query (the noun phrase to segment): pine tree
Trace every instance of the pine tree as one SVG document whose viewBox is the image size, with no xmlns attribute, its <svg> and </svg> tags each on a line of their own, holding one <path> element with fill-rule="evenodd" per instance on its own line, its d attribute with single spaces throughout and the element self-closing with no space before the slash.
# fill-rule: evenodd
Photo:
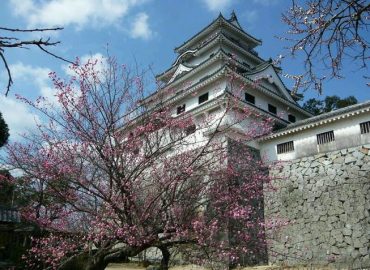
<svg viewBox="0 0 370 270">
<path fill-rule="evenodd" d="M 8 126 L 2 116 L 1 111 L 0 114 L 0 147 L 1 147 L 7 143 L 9 136 L 9 131 Z"/>
</svg>

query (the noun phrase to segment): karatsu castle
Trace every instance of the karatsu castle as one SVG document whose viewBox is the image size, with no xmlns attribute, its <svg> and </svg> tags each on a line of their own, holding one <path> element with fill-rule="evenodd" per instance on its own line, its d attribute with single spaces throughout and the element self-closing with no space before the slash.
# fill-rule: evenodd
<svg viewBox="0 0 370 270">
<path fill-rule="evenodd" d="M 258 112 L 260 116 L 273 118 L 276 127 L 274 132 L 247 144 L 256 149 L 272 163 L 277 160 L 284 161 L 284 166 L 271 170 L 270 174 L 283 179 L 274 183 L 281 188 L 272 194 L 266 192 L 264 214 L 266 218 L 277 216 L 293 222 L 277 234 L 269 235 L 268 248 L 268 262 L 273 263 L 313 265 L 323 265 L 330 264 L 341 268 L 370 267 L 370 101 L 316 116 L 305 110 L 295 101 L 280 76 L 281 71 L 272 61 L 261 58 L 256 51 L 262 45 L 262 41 L 246 32 L 233 11 L 230 18 L 226 18 L 220 14 L 215 20 L 175 49 L 177 57 L 169 68 L 156 77 L 163 84 L 162 89 L 178 89 L 164 99 L 172 107 L 174 116 L 189 112 L 195 115 L 203 113 L 211 113 L 222 109 L 219 100 L 232 92 L 234 86 L 242 90 L 239 100 L 240 104 Z M 146 105 L 155 106 L 151 102 L 160 91 L 146 98 Z M 230 75 L 234 78 L 233 86 L 229 84 Z"/>
</svg>

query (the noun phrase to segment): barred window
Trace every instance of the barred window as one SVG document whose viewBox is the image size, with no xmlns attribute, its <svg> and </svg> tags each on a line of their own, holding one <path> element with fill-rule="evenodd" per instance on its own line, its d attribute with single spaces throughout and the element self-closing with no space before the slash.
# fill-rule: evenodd
<svg viewBox="0 0 370 270">
<path fill-rule="evenodd" d="M 277 144 L 277 154 L 281 154 L 291 152 L 295 151 L 294 150 L 294 142 L 292 141 L 288 141 L 290 142 L 280 143 L 282 144 Z"/>
<path fill-rule="evenodd" d="M 318 145 L 325 144 L 330 142 L 335 141 L 334 132 L 335 131 L 327 131 L 329 132 L 325 132 L 323 133 L 317 134 L 317 143 Z"/>
<path fill-rule="evenodd" d="M 365 122 L 361 123 L 360 124 L 361 134 L 365 134 L 370 133 L 370 121 Z"/>
</svg>

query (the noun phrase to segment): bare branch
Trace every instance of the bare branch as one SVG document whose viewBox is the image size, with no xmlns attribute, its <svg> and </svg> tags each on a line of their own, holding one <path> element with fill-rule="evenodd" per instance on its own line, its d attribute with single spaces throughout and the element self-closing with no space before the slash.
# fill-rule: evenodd
<svg viewBox="0 0 370 270">
<path fill-rule="evenodd" d="M 49 51 L 46 47 L 54 46 L 60 43 L 60 41 L 56 41 L 54 42 L 50 41 L 50 38 L 44 39 L 40 38 L 39 40 L 29 40 L 11 36 L 2 36 L 0 33 L 0 56 L 8 75 L 8 82 L 6 87 L 5 96 L 7 96 L 13 83 L 11 72 L 7 60 L 5 56 L 5 50 L 12 48 L 28 49 L 32 47 L 36 47 L 47 54 L 48 54 L 55 58 L 71 64 L 73 64 L 73 62 L 56 54 Z M 64 29 L 62 27 L 44 28 L 23 29 L 15 28 L 0 27 L 0 30 L 8 32 L 17 33 L 28 33 L 32 32 L 40 33 L 48 31 L 59 31 Z"/>
<path fill-rule="evenodd" d="M 46 28 L 42 28 L 24 29 L 12 28 L 0 27 L 0 30 L 8 31 L 13 32 L 36 32 L 53 31 L 57 31 L 65 29 L 62 27 Z"/>
<path fill-rule="evenodd" d="M 3 54 L 1 50 L 0 52 L 0 56 L 6 69 L 8 76 L 8 81 L 5 95 L 7 96 L 8 93 L 12 84 L 13 84 L 13 82 L 10 70 L 8 65 L 6 59 Z"/>
<path fill-rule="evenodd" d="M 295 1 L 292 1 L 292 6 L 282 17 L 283 21 L 289 26 L 288 36 L 280 38 L 292 44 L 288 47 L 290 56 L 295 56 L 303 53 L 305 68 L 305 73 L 293 76 L 296 80 L 294 92 L 300 89 L 306 90 L 312 86 L 321 94 L 322 88 L 322 81 L 326 79 L 337 78 L 343 78 L 342 74 L 343 62 L 347 59 L 360 63 L 362 69 L 367 68 L 367 62 L 369 59 L 369 52 L 370 44 L 367 36 L 369 24 L 368 19 L 370 15 L 370 3 L 365 0 L 310 0 L 301 5 Z M 325 75 L 321 70 L 326 69 Z"/>
</svg>

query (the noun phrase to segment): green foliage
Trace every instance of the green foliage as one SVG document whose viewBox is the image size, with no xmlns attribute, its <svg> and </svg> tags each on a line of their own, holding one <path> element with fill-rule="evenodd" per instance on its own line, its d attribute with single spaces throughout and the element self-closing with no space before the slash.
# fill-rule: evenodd
<svg viewBox="0 0 370 270">
<path fill-rule="evenodd" d="M 2 116 L 1 111 L 0 113 L 0 147 L 1 147 L 6 144 L 9 136 L 9 130 L 7 125 L 5 121 Z"/>
<path fill-rule="evenodd" d="M 9 179 L 13 178 L 12 177 L 8 170 L 0 170 L 0 206 L 4 206 L 11 207 L 12 205 L 12 201 L 14 190 L 14 185 L 9 182 L 11 181 L 7 181 L 1 178 Z"/>
<path fill-rule="evenodd" d="M 357 99 L 353 96 L 349 96 L 345 98 L 341 99 L 341 98 L 335 95 L 331 96 L 327 96 L 324 100 L 320 100 L 313 98 L 312 98 L 308 100 L 303 104 L 303 108 L 309 111 L 315 115 L 319 115 L 320 114 L 330 112 L 337 109 L 343 108 L 348 106 L 353 105 L 358 103 Z"/>
</svg>

